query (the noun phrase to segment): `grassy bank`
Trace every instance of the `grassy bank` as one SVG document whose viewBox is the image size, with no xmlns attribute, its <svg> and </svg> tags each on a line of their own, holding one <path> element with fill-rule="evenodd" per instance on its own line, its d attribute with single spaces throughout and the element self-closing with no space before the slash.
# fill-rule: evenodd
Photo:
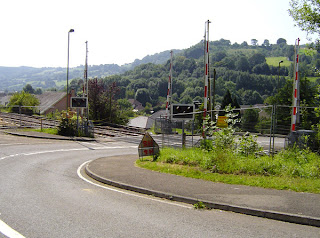
<svg viewBox="0 0 320 238">
<path fill-rule="evenodd" d="M 50 134 L 56 135 L 58 134 L 58 130 L 54 128 L 50 128 L 36 129 L 29 128 L 27 129 L 22 129 L 25 131 L 33 131 L 45 133 Z"/>
<path fill-rule="evenodd" d="M 303 192 L 320 193 L 320 156 L 307 150 L 300 150 L 296 148 L 280 152 L 272 158 L 268 156 L 256 156 L 252 155 L 247 157 L 242 155 L 236 154 L 230 150 L 216 150 L 208 152 L 197 148 L 192 149 L 178 150 L 169 148 L 161 149 L 160 157 L 154 162 L 150 159 L 136 162 L 138 166 L 156 171 L 212 181 L 233 184 L 239 184 L 267 188 L 293 190 L 299 192 Z"/>
</svg>

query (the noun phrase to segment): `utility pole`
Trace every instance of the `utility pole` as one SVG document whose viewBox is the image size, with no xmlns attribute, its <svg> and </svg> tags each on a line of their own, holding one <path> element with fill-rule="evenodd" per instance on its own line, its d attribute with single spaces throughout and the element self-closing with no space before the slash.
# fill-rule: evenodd
<svg viewBox="0 0 320 238">
<path fill-rule="evenodd" d="M 171 54 L 170 63 L 169 76 L 168 83 L 167 98 L 166 107 L 166 111 L 165 118 L 168 119 L 170 118 L 170 112 L 169 112 L 171 107 L 172 101 L 172 64 L 173 52 L 171 49 L 170 54 Z"/>
<path fill-rule="evenodd" d="M 87 97 L 88 95 L 88 76 L 87 78 L 88 74 L 88 41 L 85 42 L 86 46 L 86 54 L 85 63 L 84 76 L 85 82 L 84 80 L 85 85 L 84 83 L 83 93 L 83 97 Z"/>
<path fill-rule="evenodd" d="M 87 122 L 89 122 L 89 108 L 88 91 L 88 41 L 84 42 L 86 43 L 86 50 L 85 67 L 84 73 L 85 85 L 85 92 L 84 97 L 88 98 L 87 99 L 87 108 L 86 112 Z"/>
</svg>

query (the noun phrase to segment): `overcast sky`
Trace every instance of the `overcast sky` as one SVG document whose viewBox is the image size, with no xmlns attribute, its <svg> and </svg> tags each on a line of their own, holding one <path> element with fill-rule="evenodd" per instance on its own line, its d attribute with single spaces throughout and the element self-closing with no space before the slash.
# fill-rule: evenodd
<svg viewBox="0 0 320 238">
<path fill-rule="evenodd" d="M 210 41 L 218 40 L 222 38 L 239 43 L 246 41 L 250 44 L 252 39 L 257 39 L 259 44 L 263 43 L 264 39 L 268 39 L 271 44 L 275 44 L 278 38 L 285 38 L 288 44 L 294 45 L 295 41 L 299 36 L 302 45 L 307 43 L 306 34 L 295 27 L 292 19 L 288 14 L 289 0 L 163 0 L 86 0 L 9 0 L 0 2 L 1 9 L 0 20 L 0 66 L 63 67 L 67 66 L 68 31 L 73 28 L 75 33 L 70 33 L 70 68 L 85 64 L 85 41 L 88 41 L 89 52 L 88 57 L 88 65 L 110 64 L 114 63 L 120 65 L 132 62 L 145 56 L 172 49 L 183 49 L 188 48 L 203 39 L 206 21 L 210 19 Z"/>
</svg>

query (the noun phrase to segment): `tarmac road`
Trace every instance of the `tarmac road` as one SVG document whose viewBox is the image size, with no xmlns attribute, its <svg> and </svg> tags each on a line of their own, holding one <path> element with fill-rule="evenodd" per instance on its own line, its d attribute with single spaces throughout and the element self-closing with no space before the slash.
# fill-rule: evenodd
<svg viewBox="0 0 320 238">
<path fill-rule="evenodd" d="M 0 132 L 0 237 L 320 237 L 320 228 L 299 225 L 217 210 L 195 210 L 189 205 L 177 203 L 116 189 L 95 182 L 86 177 L 82 170 L 87 162 L 98 158 L 119 155 L 137 154 L 137 144 L 110 140 L 94 142 L 60 141 L 28 138 L 5 135 Z"/>
</svg>

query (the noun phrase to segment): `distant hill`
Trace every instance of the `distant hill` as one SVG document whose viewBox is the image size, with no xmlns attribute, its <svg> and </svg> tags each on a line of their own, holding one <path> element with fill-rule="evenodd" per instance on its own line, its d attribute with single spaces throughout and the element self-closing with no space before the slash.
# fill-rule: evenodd
<svg viewBox="0 0 320 238">
<path fill-rule="evenodd" d="M 33 88 L 40 88 L 44 89 L 53 88 L 62 89 L 66 83 L 66 68 L 60 67 L 48 67 L 38 68 L 22 66 L 23 67 L 6 67 L 0 66 L 0 91 L 20 91 L 27 84 L 31 84 Z M 162 64 L 166 62 L 170 57 L 170 51 L 168 50 L 163 52 L 145 56 L 143 59 L 136 59 L 134 62 L 120 66 L 116 64 L 110 64 L 92 65 L 88 67 L 88 77 L 91 78 L 97 77 L 98 78 L 103 78 L 111 75 L 120 74 L 133 69 L 137 66 L 145 63 Z M 77 67 L 69 69 L 69 80 L 83 78 L 84 72 L 84 66 L 82 65 Z M 183 50 L 174 50 L 175 54 L 180 52 Z"/>
</svg>

